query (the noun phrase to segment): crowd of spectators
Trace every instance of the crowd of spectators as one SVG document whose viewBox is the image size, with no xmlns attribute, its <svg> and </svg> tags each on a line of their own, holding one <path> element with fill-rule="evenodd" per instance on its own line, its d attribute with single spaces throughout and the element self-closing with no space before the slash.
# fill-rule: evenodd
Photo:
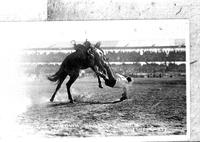
<svg viewBox="0 0 200 142">
<path fill-rule="evenodd" d="M 179 73 L 185 73 L 186 69 L 185 63 L 181 64 L 175 64 L 175 62 L 180 61 L 184 62 L 186 57 L 185 52 L 186 51 L 177 51 L 173 50 L 175 51 L 170 51 L 167 53 L 162 51 L 154 52 L 150 51 L 146 51 L 142 53 L 134 51 L 130 52 L 123 52 L 119 51 L 119 52 L 112 51 L 106 52 L 106 56 L 107 56 L 110 62 L 119 62 L 123 63 L 118 65 L 116 64 L 112 64 L 112 69 L 116 72 L 126 75 L 130 75 L 134 76 L 139 73 L 154 74 L 158 73 L 163 74 L 170 72 Z M 59 67 L 59 62 L 62 62 L 66 56 L 71 53 L 61 53 L 63 52 L 53 53 L 53 52 L 48 54 L 46 53 L 42 53 L 24 54 L 22 57 L 22 62 L 25 63 L 29 63 L 27 64 L 22 64 L 22 68 L 23 68 L 25 73 L 29 75 L 34 74 L 38 76 L 41 74 L 51 74 L 57 71 Z M 86 75 L 89 74 L 93 73 L 92 70 L 88 69 L 84 71 Z M 126 64 L 122 62 L 135 62 L 131 64 Z M 154 62 L 163 62 L 162 64 L 152 63 Z M 145 62 L 145 64 L 141 64 L 140 62 Z M 37 64 L 38 63 L 46 63 L 44 64 Z M 50 63 L 57 63 L 55 64 L 48 64 Z M 168 64 L 165 63 L 168 62 Z"/>
</svg>

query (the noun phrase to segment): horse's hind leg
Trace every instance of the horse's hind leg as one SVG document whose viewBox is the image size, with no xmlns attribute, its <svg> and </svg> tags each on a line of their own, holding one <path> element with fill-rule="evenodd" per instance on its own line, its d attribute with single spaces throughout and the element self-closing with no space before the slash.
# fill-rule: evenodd
<svg viewBox="0 0 200 142">
<path fill-rule="evenodd" d="M 70 90 L 71 85 L 73 84 L 78 77 L 79 75 L 78 71 L 77 73 L 74 74 L 70 76 L 70 78 L 68 82 L 66 83 L 68 95 L 68 99 L 70 100 L 70 103 L 73 103 L 73 101 Z"/>
<path fill-rule="evenodd" d="M 60 89 L 61 85 L 65 79 L 65 77 L 61 79 L 60 79 L 55 91 L 52 96 L 50 100 L 52 103 L 58 90 Z"/>
</svg>

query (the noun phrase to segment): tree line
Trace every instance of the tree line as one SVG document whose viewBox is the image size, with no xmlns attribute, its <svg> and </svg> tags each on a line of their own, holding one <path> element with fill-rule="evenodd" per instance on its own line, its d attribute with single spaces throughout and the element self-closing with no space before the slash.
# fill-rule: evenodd
<svg viewBox="0 0 200 142">
<path fill-rule="evenodd" d="M 172 50 L 174 51 L 169 51 L 168 53 L 164 51 L 159 51 L 155 52 L 151 51 L 144 51 L 143 54 L 140 52 L 133 51 L 129 52 L 125 52 L 119 51 L 120 52 L 110 51 L 106 52 L 106 56 L 109 60 L 111 62 L 166 62 L 185 61 L 186 59 L 186 55 L 185 51 L 180 51 Z M 26 53 L 21 56 L 21 61 L 24 62 L 32 63 L 33 62 L 62 62 L 66 56 L 70 54 L 71 53 L 66 53 L 60 52 L 56 53 L 50 52 L 49 54 L 45 53 L 40 53 L 34 52 L 36 53 L 28 54 Z"/>
</svg>

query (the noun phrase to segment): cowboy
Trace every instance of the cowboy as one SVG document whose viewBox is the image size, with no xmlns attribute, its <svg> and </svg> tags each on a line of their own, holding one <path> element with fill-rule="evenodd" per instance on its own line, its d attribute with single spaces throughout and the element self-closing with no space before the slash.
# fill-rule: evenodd
<svg viewBox="0 0 200 142">
<path fill-rule="evenodd" d="M 128 89 L 132 82 L 132 81 L 131 77 L 126 77 L 117 73 L 115 73 L 115 77 L 113 74 L 110 68 L 107 64 L 104 64 L 104 66 L 106 69 L 108 76 L 107 76 L 101 72 L 98 73 L 100 77 L 101 76 L 104 80 L 105 81 L 105 85 L 106 85 L 113 88 L 121 88 L 123 89 L 122 98 L 121 96 L 120 101 L 122 101 L 126 99 L 127 99 L 127 93 Z"/>
</svg>

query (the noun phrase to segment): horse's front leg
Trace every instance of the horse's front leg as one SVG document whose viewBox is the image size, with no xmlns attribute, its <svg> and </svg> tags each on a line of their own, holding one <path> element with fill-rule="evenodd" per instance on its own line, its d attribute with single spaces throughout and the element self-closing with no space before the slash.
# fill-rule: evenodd
<svg viewBox="0 0 200 142">
<path fill-rule="evenodd" d="M 103 86 L 102 86 L 99 74 L 99 71 L 98 71 L 96 66 L 92 67 L 91 67 L 93 71 L 94 71 L 96 75 L 98 80 L 99 88 L 103 88 Z"/>
<path fill-rule="evenodd" d="M 98 74 L 96 74 L 97 76 L 98 81 L 99 85 L 99 88 L 103 88 L 103 86 L 102 86 L 100 78 Z"/>
</svg>

